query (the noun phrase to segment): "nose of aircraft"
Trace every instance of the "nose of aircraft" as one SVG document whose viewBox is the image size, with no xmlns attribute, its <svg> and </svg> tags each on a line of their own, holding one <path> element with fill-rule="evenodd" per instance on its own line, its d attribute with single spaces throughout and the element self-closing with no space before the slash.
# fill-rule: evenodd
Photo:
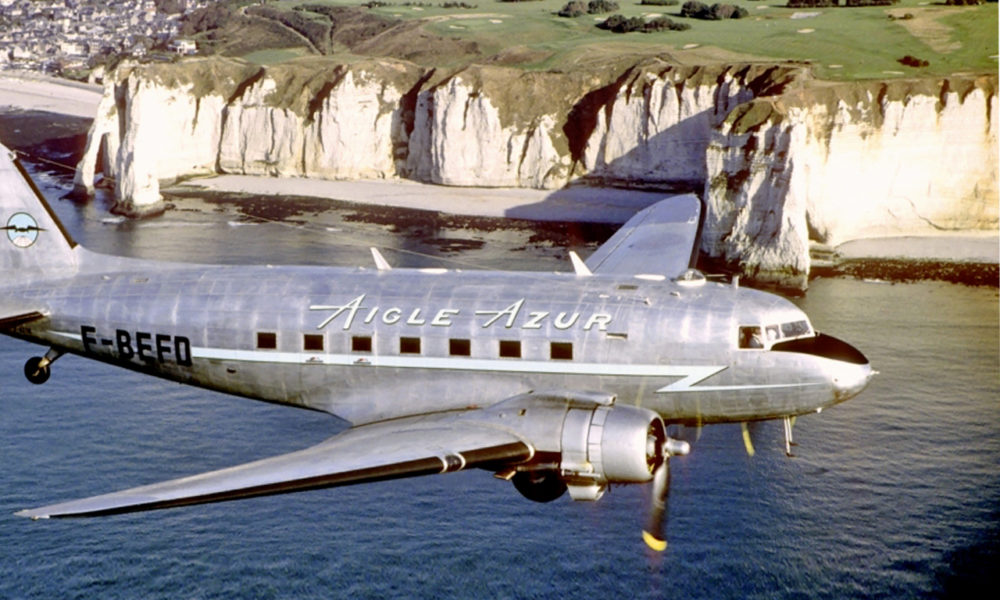
<svg viewBox="0 0 1000 600">
<path fill-rule="evenodd" d="M 840 402 L 847 400 L 857 395 L 864 390 L 877 373 L 867 361 L 862 364 L 838 361 L 830 374 L 836 400 Z"/>
<path fill-rule="evenodd" d="M 877 372 L 872 367 L 865 355 L 848 343 L 834 337 L 819 333 L 817 340 L 822 351 L 820 354 L 833 360 L 829 373 L 835 396 L 838 402 L 844 401 L 857 395 L 866 387 Z"/>
<path fill-rule="evenodd" d="M 823 361 L 823 369 L 832 386 L 836 402 L 842 402 L 859 394 L 877 373 L 872 367 L 865 355 L 848 343 L 827 334 L 819 333 L 814 337 L 802 338 L 787 342 L 781 342 L 773 346 L 772 350 L 802 352 L 830 360 Z"/>
</svg>

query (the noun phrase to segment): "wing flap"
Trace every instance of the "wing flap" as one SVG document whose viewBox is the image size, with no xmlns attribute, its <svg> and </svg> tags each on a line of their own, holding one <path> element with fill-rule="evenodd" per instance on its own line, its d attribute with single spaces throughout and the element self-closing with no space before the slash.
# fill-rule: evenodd
<svg viewBox="0 0 1000 600">
<path fill-rule="evenodd" d="M 696 257 L 696 248 L 701 220 L 701 201 L 693 193 L 665 199 L 639 212 L 628 221 L 585 262 L 593 273 L 628 274 L 655 274 L 670 277 L 678 276 L 691 266 Z"/>
<path fill-rule="evenodd" d="M 531 459 L 533 448 L 513 434 L 472 422 L 457 420 L 451 414 L 439 419 L 424 417 L 380 423 L 350 429 L 311 448 L 229 468 L 98 496 L 20 511 L 16 515 L 35 519 L 109 515 L 333 487 L 345 485 L 456 471 L 464 468 L 518 463 Z"/>
</svg>

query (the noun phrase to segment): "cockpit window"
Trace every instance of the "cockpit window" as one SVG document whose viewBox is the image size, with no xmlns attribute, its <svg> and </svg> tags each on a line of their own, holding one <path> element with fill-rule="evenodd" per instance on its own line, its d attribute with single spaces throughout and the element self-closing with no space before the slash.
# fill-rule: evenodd
<svg viewBox="0 0 1000 600">
<path fill-rule="evenodd" d="M 780 325 L 776 324 L 767 325 L 763 327 L 756 325 L 745 325 L 739 327 L 739 349 L 762 349 L 769 348 L 776 342 L 810 336 L 814 335 L 809 322 L 805 320 L 787 322 Z"/>
<path fill-rule="evenodd" d="M 810 334 L 810 327 L 808 321 L 804 320 L 785 323 L 781 325 L 782 338 L 795 338 Z"/>
<path fill-rule="evenodd" d="M 746 349 L 760 349 L 764 348 L 763 339 L 760 326 L 744 326 L 740 328 L 739 347 Z"/>
</svg>

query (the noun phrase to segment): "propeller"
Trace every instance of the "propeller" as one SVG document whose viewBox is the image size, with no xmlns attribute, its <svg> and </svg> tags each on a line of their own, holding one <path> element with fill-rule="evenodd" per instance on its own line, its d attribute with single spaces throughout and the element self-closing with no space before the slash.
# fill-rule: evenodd
<svg viewBox="0 0 1000 600">
<path fill-rule="evenodd" d="M 749 429 L 747 422 L 741 422 L 742 437 L 747 454 L 752 458 L 755 454 L 755 450 L 754 445 L 752 441 Z"/>
<path fill-rule="evenodd" d="M 661 552 L 665 550 L 667 546 L 665 531 L 667 516 L 667 500 L 670 482 L 669 459 L 673 456 L 689 454 L 690 446 L 686 441 L 666 437 L 662 444 L 663 462 L 655 469 L 651 486 L 652 492 L 652 501 L 647 524 L 642 533 L 643 541 L 654 551 Z"/>
</svg>

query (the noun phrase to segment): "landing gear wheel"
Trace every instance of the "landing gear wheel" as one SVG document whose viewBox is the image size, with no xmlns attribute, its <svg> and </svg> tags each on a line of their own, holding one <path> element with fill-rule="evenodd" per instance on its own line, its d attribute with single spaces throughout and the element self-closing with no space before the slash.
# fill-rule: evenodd
<svg viewBox="0 0 1000 600">
<path fill-rule="evenodd" d="M 32 383 L 38 385 L 45 383 L 49 378 L 51 373 L 48 365 L 42 366 L 43 357 L 31 357 L 25 364 L 24 369 L 24 373 L 27 379 Z"/>
</svg>

